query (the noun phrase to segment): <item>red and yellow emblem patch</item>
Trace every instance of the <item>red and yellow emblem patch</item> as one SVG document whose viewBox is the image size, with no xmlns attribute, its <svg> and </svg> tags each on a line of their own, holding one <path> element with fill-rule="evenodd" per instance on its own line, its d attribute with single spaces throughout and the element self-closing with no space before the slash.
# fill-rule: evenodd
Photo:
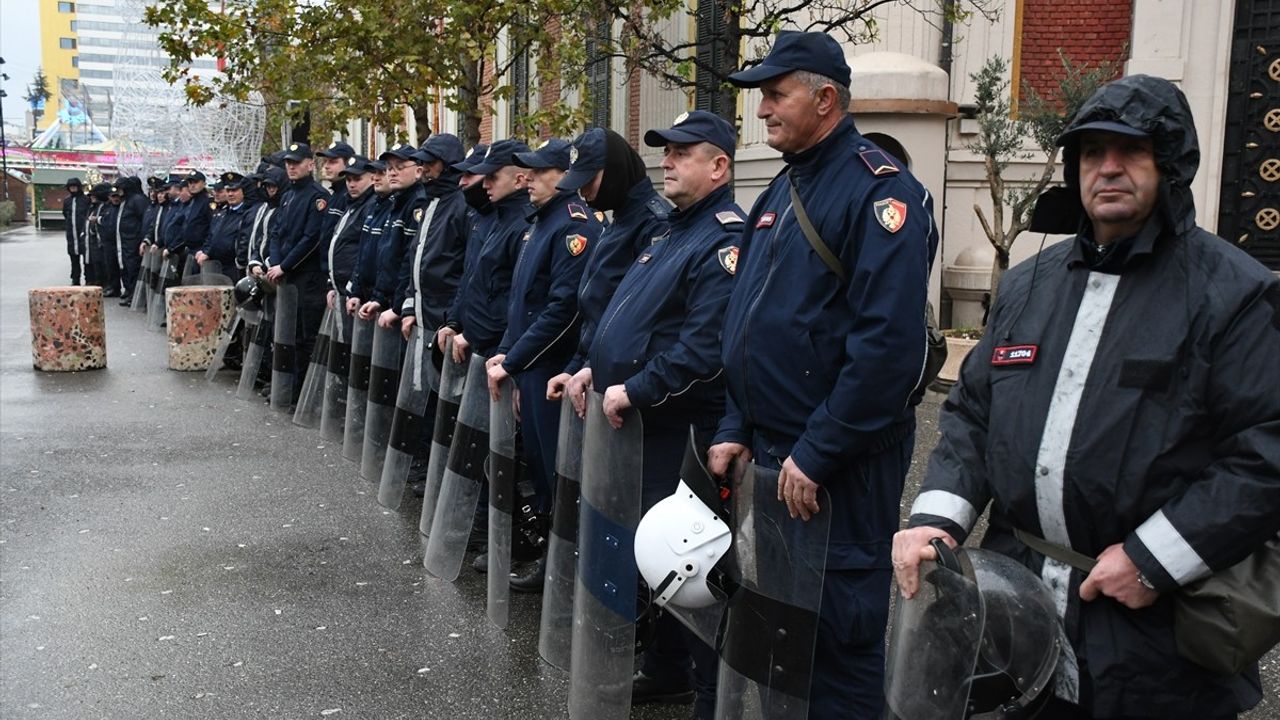
<svg viewBox="0 0 1280 720">
<path fill-rule="evenodd" d="M 575 234 L 566 237 L 566 246 L 571 256 L 577 257 L 586 250 L 588 243 L 588 239 L 584 236 Z"/>
<path fill-rule="evenodd" d="M 731 275 L 735 275 L 739 252 L 739 246 L 728 246 L 719 250 L 717 254 L 718 259 L 723 269 Z"/>
<path fill-rule="evenodd" d="M 896 233 L 905 223 L 907 215 L 907 207 L 905 203 L 893 198 L 888 198 L 874 202 L 873 209 L 877 220 L 889 233 Z"/>
<path fill-rule="evenodd" d="M 318 198 L 315 202 L 315 206 L 317 211 L 324 212 L 327 208 L 328 205 L 326 200 L 323 198 Z"/>
</svg>

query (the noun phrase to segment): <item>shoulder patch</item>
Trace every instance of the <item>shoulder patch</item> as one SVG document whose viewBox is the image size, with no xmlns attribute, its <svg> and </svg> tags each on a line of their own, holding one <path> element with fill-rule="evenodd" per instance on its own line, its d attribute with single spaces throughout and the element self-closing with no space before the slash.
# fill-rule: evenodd
<svg viewBox="0 0 1280 720">
<path fill-rule="evenodd" d="M 588 244 L 588 240 L 585 236 L 578 234 L 566 235 L 566 246 L 571 256 L 576 257 L 582 254 L 586 249 Z"/>
<path fill-rule="evenodd" d="M 895 233 L 904 225 L 907 215 L 907 207 L 905 203 L 894 198 L 890 197 L 874 202 L 873 208 L 876 219 L 888 232 Z"/>
<path fill-rule="evenodd" d="M 887 175 L 897 174 L 900 170 L 887 153 L 878 149 L 873 149 L 860 152 L 859 156 L 871 171 L 873 175 L 877 177 Z"/>
<path fill-rule="evenodd" d="M 212 210 L 216 210 L 218 206 L 216 202 L 212 200 L 209 204 L 210 209 Z"/>
<path fill-rule="evenodd" d="M 323 198 L 317 198 L 315 202 L 315 206 L 317 211 L 324 212 L 328 206 L 328 202 Z"/>
<path fill-rule="evenodd" d="M 744 222 L 743 218 L 731 209 L 715 213 L 716 218 L 722 225 L 726 225 L 738 223 L 739 224 Z"/>
<path fill-rule="evenodd" d="M 720 249 L 717 253 L 717 257 L 722 268 L 730 275 L 735 275 L 737 262 L 739 254 L 739 246 L 729 246 Z"/>
<path fill-rule="evenodd" d="M 569 203 L 567 206 L 568 212 L 571 218 L 575 220 L 584 222 L 588 220 L 589 216 L 588 212 L 584 206 L 574 203 Z"/>
<path fill-rule="evenodd" d="M 599 223 L 603 224 L 607 222 L 606 214 L 602 211 L 597 210 L 594 213 L 596 219 Z"/>
<path fill-rule="evenodd" d="M 415 222 L 421 222 L 423 215 L 423 208 L 415 208 L 413 212 L 413 217 Z"/>
<path fill-rule="evenodd" d="M 660 197 L 654 196 L 647 201 L 646 206 L 653 215 L 660 219 L 667 219 L 671 209 L 669 205 Z"/>
</svg>

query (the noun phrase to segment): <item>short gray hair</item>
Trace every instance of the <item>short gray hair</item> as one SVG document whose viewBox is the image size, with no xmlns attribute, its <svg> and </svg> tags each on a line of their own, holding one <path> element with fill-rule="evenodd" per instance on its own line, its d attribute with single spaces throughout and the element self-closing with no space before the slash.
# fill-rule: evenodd
<svg viewBox="0 0 1280 720">
<path fill-rule="evenodd" d="M 796 78 L 808 86 L 812 95 L 816 96 L 825 85 L 832 85 L 836 91 L 837 99 L 837 104 L 841 106 L 843 112 L 848 112 L 851 101 L 851 92 L 849 88 L 830 77 L 809 71 L 797 70 L 794 74 Z"/>
</svg>

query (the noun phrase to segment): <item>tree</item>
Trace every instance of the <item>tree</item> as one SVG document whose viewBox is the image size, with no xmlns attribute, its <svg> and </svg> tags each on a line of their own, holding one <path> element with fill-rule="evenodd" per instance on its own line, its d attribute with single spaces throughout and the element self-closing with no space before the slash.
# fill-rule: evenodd
<svg viewBox="0 0 1280 720">
<path fill-rule="evenodd" d="M 990 308 L 994 306 L 999 281 L 1009 265 L 1010 249 L 1017 237 L 1029 228 L 1035 202 L 1053 181 L 1059 150 L 1055 141 L 1082 104 L 1103 84 L 1117 75 L 1117 66 L 1109 61 L 1090 68 L 1087 64 L 1077 65 L 1060 53 L 1064 72 L 1052 94 L 1044 97 L 1024 83 L 1021 101 L 1015 111 L 1007 60 L 999 56 L 991 56 L 979 71 L 969 76 L 975 84 L 978 128 L 977 139 L 967 147 L 983 158 L 986 178 L 992 202 L 992 216 L 990 222 L 980 206 L 975 203 L 974 208 L 985 235 L 995 251 L 991 280 Z M 1028 136 L 1044 160 L 1037 176 L 1031 180 L 1016 180 L 1005 176 L 1010 164 L 1014 159 L 1031 160 L 1038 153 L 1024 149 Z"/>
<path fill-rule="evenodd" d="M 33 117 L 37 124 L 42 116 L 45 103 L 52 95 L 48 87 L 48 81 L 41 67 L 38 66 L 32 81 L 24 98 L 32 109 Z"/>
</svg>

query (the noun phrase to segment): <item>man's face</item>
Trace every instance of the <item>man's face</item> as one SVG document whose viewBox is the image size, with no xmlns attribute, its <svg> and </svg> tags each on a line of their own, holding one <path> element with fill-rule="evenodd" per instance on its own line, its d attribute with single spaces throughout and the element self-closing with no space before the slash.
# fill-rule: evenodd
<svg viewBox="0 0 1280 720">
<path fill-rule="evenodd" d="M 225 201 L 232 207 L 239 205 L 244 202 L 244 190 L 239 187 L 234 188 L 229 188 L 225 190 L 224 195 Z"/>
<path fill-rule="evenodd" d="M 440 178 L 444 171 L 444 162 L 440 160 L 435 160 L 421 165 L 421 176 L 424 180 Z"/>
<path fill-rule="evenodd" d="M 586 202 L 590 203 L 595 200 L 601 187 L 604 174 L 604 169 L 600 169 L 596 174 L 592 180 L 581 188 L 580 187 L 579 193 Z"/>
<path fill-rule="evenodd" d="M 372 173 L 367 172 L 360 174 L 349 174 L 345 176 L 347 190 L 350 197 L 355 198 L 362 194 L 372 185 L 373 179 Z"/>
<path fill-rule="evenodd" d="M 1082 204 L 1094 227 L 1096 241 L 1102 243 L 1136 233 L 1154 210 L 1160 177 L 1151 139 L 1106 132 L 1091 132 L 1081 136 L 1079 148 L 1079 178 Z"/>
<path fill-rule="evenodd" d="M 372 183 L 376 193 L 381 195 L 385 195 L 391 192 L 390 179 L 389 181 L 390 171 L 375 171 L 371 173 L 372 177 Z"/>
<path fill-rule="evenodd" d="M 166 188 L 166 194 L 167 198 L 171 200 L 178 199 L 180 196 L 181 190 L 180 186 L 171 185 Z"/>
<path fill-rule="evenodd" d="M 214 190 L 214 198 L 215 202 L 220 203 L 224 203 L 228 201 L 227 192 L 225 188 L 224 189 Z"/>
<path fill-rule="evenodd" d="M 420 167 L 414 160 L 404 160 L 392 157 L 388 159 L 388 168 L 386 173 L 390 187 L 394 192 L 411 186 L 418 181 L 420 174 Z"/>
<path fill-rule="evenodd" d="M 278 194 L 279 190 L 278 186 L 273 184 L 267 183 L 261 186 L 268 197 L 269 198 L 274 198 Z"/>
<path fill-rule="evenodd" d="M 310 158 L 305 158 L 297 161 L 291 160 L 285 160 L 286 174 L 291 181 L 297 181 L 310 176 L 314 169 L 314 159 Z"/>
<path fill-rule="evenodd" d="M 183 201 L 189 201 L 191 197 L 192 193 L 190 185 L 184 185 L 180 187 L 179 194 L 179 198 Z"/>
<path fill-rule="evenodd" d="M 345 160 L 339 157 L 335 158 L 325 157 L 321 166 L 321 172 L 324 179 L 331 182 L 339 177 L 338 173 L 346 167 Z"/>
<path fill-rule="evenodd" d="M 497 202 L 528 185 L 528 180 L 526 172 L 515 166 L 505 166 L 485 176 L 483 181 L 485 189 L 491 202 Z"/>
<path fill-rule="evenodd" d="M 808 85 L 796 78 L 795 72 L 765 81 L 761 86 L 761 98 L 756 115 L 765 121 L 768 136 L 767 145 L 782 152 L 798 152 L 811 146 L 817 139 L 816 134 L 823 121 L 818 112 L 819 99 L 811 91 Z"/>
<path fill-rule="evenodd" d="M 555 168 L 528 169 L 529 180 L 528 184 L 531 202 L 535 205 L 541 206 L 557 195 L 556 185 L 564 178 L 565 171 Z"/>
<path fill-rule="evenodd" d="M 663 194 L 681 209 L 686 208 L 706 196 L 717 186 L 716 182 L 723 177 L 728 168 L 728 158 L 722 150 L 708 143 L 681 144 L 669 143 L 665 148 L 661 166 L 663 170 Z"/>
<path fill-rule="evenodd" d="M 109 200 L 112 205 L 120 205 L 123 199 L 123 196 L 118 194 L 113 194 L 109 196 Z"/>
<path fill-rule="evenodd" d="M 459 179 L 459 186 L 463 188 L 467 188 L 483 181 L 484 176 L 466 172 L 468 173 L 462 173 Z"/>
<path fill-rule="evenodd" d="M 188 182 L 187 187 L 190 194 L 197 194 L 205 188 L 205 181 L 193 180 Z"/>
</svg>

